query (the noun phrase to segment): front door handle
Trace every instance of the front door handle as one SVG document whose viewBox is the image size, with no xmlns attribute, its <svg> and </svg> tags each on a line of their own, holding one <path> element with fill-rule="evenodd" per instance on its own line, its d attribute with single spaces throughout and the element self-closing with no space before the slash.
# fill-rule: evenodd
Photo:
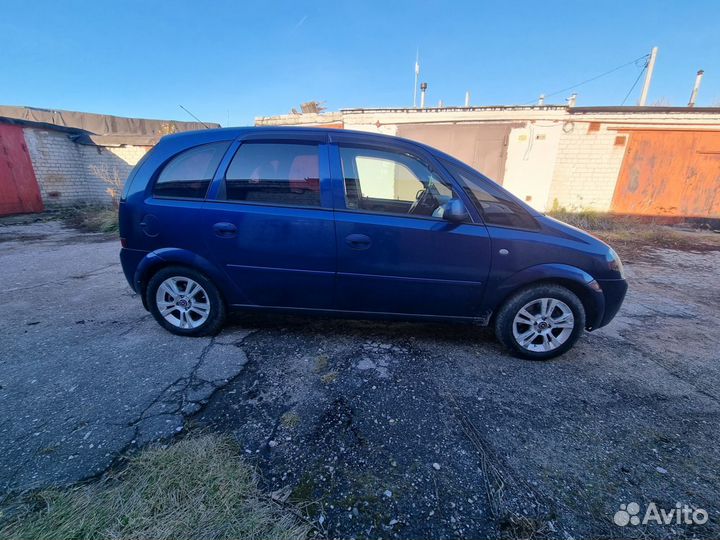
<svg viewBox="0 0 720 540">
<path fill-rule="evenodd" d="M 371 240 L 368 236 L 361 234 L 352 234 L 347 236 L 345 240 L 346 244 L 352 249 L 359 250 L 364 250 L 369 248 L 371 244 Z"/>
<path fill-rule="evenodd" d="M 237 232 L 237 228 L 234 224 L 226 222 L 220 222 L 213 225 L 213 229 L 216 236 L 225 238 L 232 237 L 236 236 Z"/>
</svg>

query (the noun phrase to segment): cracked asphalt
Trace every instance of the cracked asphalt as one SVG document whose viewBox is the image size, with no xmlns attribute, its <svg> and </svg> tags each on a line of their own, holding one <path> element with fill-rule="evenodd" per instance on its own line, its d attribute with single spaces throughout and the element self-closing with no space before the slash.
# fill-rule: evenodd
<svg viewBox="0 0 720 540">
<path fill-rule="evenodd" d="M 693 253 L 659 250 L 625 260 L 631 288 L 623 309 L 611 326 L 586 335 L 565 356 L 543 364 L 508 357 L 488 330 L 462 326 L 358 321 L 262 315 L 237 315 L 215 339 L 182 339 L 166 333 L 148 316 L 123 279 L 117 259 L 117 241 L 67 230 L 54 223 L 0 227 L 0 274 L 5 291 L 4 316 L 0 321 L 0 404 L 0 490 L 6 492 L 53 484 L 68 484 L 102 471 L 124 450 L 193 429 L 231 434 L 263 473 L 263 487 L 304 504 L 320 535 L 351 538 L 504 537 L 596 538 L 714 538 L 720 536 L 720 369 L 719 252 Z M 707 510 L 710 519 L 704 525 L 613 525 L 613 514 L 630 501 L 672 510 L 678 502 Z"/>
<path fill-rule="evenodd" d="M 0 227 L 0 281 L 3 285 L 3 316 L 0 320 L 0 402 L 3 408 L 0 423 L 0 492 L 16 491 L 48 485 L 66 485 L 104 471 L 122 451 L 183 431 L 184 417 L 197 411 L 207 398 L 241 370 L 248 358 L 236 345 L 246 335 L 241 329 L 212 338 L 180 340 L 161 329 L 145 311 L 125 281 L 118 261 L 119 241 L 66 229 L 54 222 L 32 224 Z"/>
</svg>

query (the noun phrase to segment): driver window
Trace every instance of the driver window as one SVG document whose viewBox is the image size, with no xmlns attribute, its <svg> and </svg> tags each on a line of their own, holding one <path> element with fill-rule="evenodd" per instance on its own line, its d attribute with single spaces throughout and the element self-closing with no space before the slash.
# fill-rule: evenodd
<svg viewBox="0 0 720 540">
<path fill-rule="evenodd" d="M 438 217 L 442 215 L 442 205 L 448 202 L 453 196 L 452 188 L 444 183 L 430 168 L 416 158 L 408 154 L 348 147 L 340 147 L 340 151 L 345 182 L 346 208 L 382 213 L 409 215 L 421 217 Z"/>
</svg>

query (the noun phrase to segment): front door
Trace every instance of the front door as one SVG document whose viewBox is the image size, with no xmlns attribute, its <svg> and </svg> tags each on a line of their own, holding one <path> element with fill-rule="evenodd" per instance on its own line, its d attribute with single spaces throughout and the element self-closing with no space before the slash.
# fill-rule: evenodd
<svg viewBox="0 0 720 540">
<path fill-rule="evenodd" d="M 255 138 L 242 141 L 221 178 L 215 178 L 219 185 L 207 200 L 208 221 L 206 225 L 209 251 L 216 264 L 224 269 L 237 288 L 232 304 L 240 305 L 292 308 L 328 309 L 333 307 L 333 292 L 336 252 L 334 227 L 326 144 L 319 134 L 306 140 L 266 140 Z"/>
<path fill-rule="evenodd" d="M 375 148 L 342 142 L 333 148 L 336 164 L 333 176 L 336 183 L 337 277 L 337 304 L 339 309 L 354 311 L 457 317 L 485 317 L 479 310 L 490 265 L 490 240 L 485 225 L 472 223 L 454 224 L 442 219 L 442 206 L 453 198 L 462 198 L 452 184 L 431 167 L 426 159 L 403 148 Z"/>
</svg>

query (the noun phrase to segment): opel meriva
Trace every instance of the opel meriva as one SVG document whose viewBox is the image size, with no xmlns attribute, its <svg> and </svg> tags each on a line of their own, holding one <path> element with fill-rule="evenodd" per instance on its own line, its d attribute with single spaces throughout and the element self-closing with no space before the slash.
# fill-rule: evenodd
<svg viewBox="0 0 720 540">
<path fill-rule="evenodd" d="M 609 246 L 582 231 L 540 214 L 487 178 L 451 156 L 420 143 L 384 135 L 314 128 L 227 128 L 167 135 L 139 162 L 127 180 L 120 206 L 121 261 L 127 280 L 157 321 L 172 333 L 187 336 L 209 335 L 219 331 L 229 310 L 269 310 L 322 313 L 349 316 L 454 321 L 494 326 L 497 337 L 513 354 L 532 359 L 548 359 L 569 350 L 583 331 L 605 326 L 616 314 L 628 289 L 619 257 Z"/>
</svg>

